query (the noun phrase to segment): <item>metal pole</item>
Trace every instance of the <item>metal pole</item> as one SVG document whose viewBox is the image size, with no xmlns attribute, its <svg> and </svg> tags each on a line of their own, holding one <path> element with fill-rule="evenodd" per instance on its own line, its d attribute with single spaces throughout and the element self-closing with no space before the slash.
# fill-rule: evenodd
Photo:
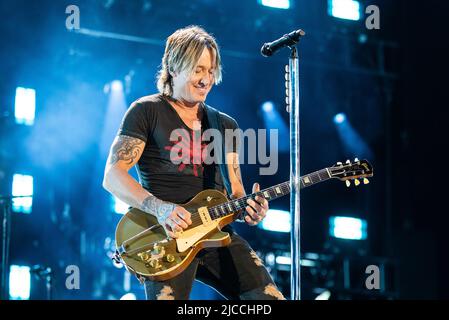
<svg viewBox="0 0 449 320">
<path fill-rule="evenodd" d="M 11 226 L 11 211 L 12 203 L 13 199 L 18 198 L 26 198 L 31 197 L 31 195 L 25 196 L 0 196 L 0 205 L 4 204 L 3 205 L 2 233 L 2 250 L 1 273 L 1 285 L 0 300 L 9 300 L 9 257 Z"/>
<path fill-rule="evenodd" d="M 3 203 L 3 210 L 2 233 L 2 258 L 1 269 L 2 267 L 1 274 L 1 296 L 0 294 L 2 300 L 8 300 L 9 298 L 8 287 L 9 289 L 8 282 L 9 254 L 9 246 L 10 224 L 10 199 L 0 199 L 0 204 Z"/>
<path fill-rule="evenodd" d="M 292 228 L 290 236 L 291 244 L 291 300 L 301 300 L 300 283 L 300 137 L 299 114 L 299 60 L 296 47 L 292 46 L 291 55 L 289 60 L 288 83 L 288 101 L 290 116 L 290 186 L 291 194 L 290 201 L 291 223 Z"/>
</svg>

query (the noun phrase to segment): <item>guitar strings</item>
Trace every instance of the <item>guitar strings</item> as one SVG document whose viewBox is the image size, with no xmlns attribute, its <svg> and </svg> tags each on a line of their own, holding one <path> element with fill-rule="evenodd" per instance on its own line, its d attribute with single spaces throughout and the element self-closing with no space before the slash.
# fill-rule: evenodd
<svg viewBox="0 0 449 320">
<path fill-rule="evenodd" d="M 208 208 L 209 214 L 213 213 L 210 211 L 215 211 L 215 214 L 212 214 L 213 218 L 218 218 L 227 215 L 232 214 L 232 211 L 228 213 L 228 209 L 229 205 L 234 211 L 244 210 L 248 206 L 247 201 L 249 199 L 256 200 L 254 199 L 256 196 L 260 196 L 264 198 L 264 199 L 271 200 L 277 197 L 275 192 L 273 197 L 271 194 L 276 187 L 280 187 L 283 196 L 290 191 L 290 186 L 288 182 L 284 182 L 274 186 L 243 197 L 239 199 L 231 200 L 225 203 Z M 319 175 L 322 173 L 327 173 L 324 169 L 307 175 L 314 183 L 324 179 Z M 192 225 L 202 224 L 202 220 L 198 212 L 196 212 L 191 214 Z M 268 192 L 269 196 L 267 198 L 264 194 L 264 192 Z M 301 177 L 301 182 L 303 181 L 305 177 Z M 241 208 L 237 208 L 238 205 Z"/>
<path fill-rule="evenodd" d="M 288 182 L 285 182 L 249 195 L 243 197 L 239 199 L 231 200 L 225 203 L 220 204 L 209 208 L 209 214 L 212 214 L 213 219 L 219 218 L 226 215 L 232 214 L 233 211 L 245 210 L 247 206 L 250 206 L 245 202 L 249 199 L 255 200 L 255 196 L 261 196 L 269 201 L 276 198 L 277 194 L 275 192 L 273 197 L 271 194 L 276 187 L 278 187 L 282 190 L 282 194 L 290 192 L 290 186 Z M 326 170 L 324 169 L 319 171 L 315 172 L 301 178 L 301 182 L 303 182 L 305 177 L 309 177 L 313 184 L 330 178 Z M 201 224 L 202 222 L 201 218 L 198 212 L 192 213 L 192 225 L 197 224 Z M 324 173 L 327 175 L 324 179 L 320 176 Z M 269 196 L 267 198 L 263 193 L 268 192 Z M 231 206 L 232 211 L 228 212 L 228 207 Z M 214 215 L 212 211 L 216 210 Z M 241 208 L 237 208 L 238 205 Z"/>
<path fill-rule="evenodd" d="M 259 191 L 243 197 L 239 199 L 231 200 L 227 202 L 208 208 L 209 213 L 214 220 L 221 217 L 232 214 L 234 211 L 245 210 L 248 205 L 246 200 L 250 199 L 255 200 L 255 196 L 260 196 L 269 201 L 275 199 L 279 195 L 273 191 L 276 188 L 280 188 L 282 192 L 281 195 L 285 195 L 286 193 L 290 192 L 290 186 L 289 182 L 284 182 L 266 189 Z M 302 177 L 301 176 L 300 180 L 304 184 L 304 180 L 307 176 L 311 181 L 313 183 L 315 183 L 326 180 L 331 177 L 325 168 Z M 191 214 L 192 224 L 188 227 L 194 227 L 202 224 L 202 220 L 200 215 L 197 211 Z M 326 177 L 322 178 L 321 174 L 325 173 Z M 269 195 L 268 197 L 263 194 L 267 192 Z M 270 194 L 274 192 L 274 197 Z M 229 212 L 229 207 L 233 210 Z"/>
</svg>

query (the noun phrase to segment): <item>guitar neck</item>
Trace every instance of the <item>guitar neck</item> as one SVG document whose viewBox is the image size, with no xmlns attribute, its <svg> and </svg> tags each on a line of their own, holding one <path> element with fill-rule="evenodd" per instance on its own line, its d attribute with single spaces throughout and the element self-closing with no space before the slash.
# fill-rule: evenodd
<svg viewBox="0 0 449 320">
<path fill-rule="evenodd" d="M 280 184 L 273 186 L 252 194 L 209 208 L 209 214 L 213 220 L 229 215 L 244 209 L 247 205 L 247 199 L 253 199 L 257 196 L 262 197 L 269 201 L 276 199 L 289 194 L 291 190 L 290 185 L 290 181 L 287 181 Z M 330 170 L 326 168 L 301 177 L 300 180 L 300 189 L 311 186 L 315 184 L 331 179 Z"/>
</svg>

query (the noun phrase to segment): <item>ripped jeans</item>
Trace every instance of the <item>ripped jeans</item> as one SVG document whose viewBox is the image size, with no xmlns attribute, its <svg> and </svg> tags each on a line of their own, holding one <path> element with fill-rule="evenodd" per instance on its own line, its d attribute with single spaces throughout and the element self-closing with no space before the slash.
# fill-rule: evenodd
<svg viewBox="0 0 449 320">
<path fill-rule="evenodd" d="M 242 237 L 231 231 L 231 242 L 227 247 L 213 248 L 206 248 L 200 251 L 188 267 L 181 273 L 174 278 L 163 281 L 152 281 L 147 279 L 144 283 L 146 296 L 147 300 L 188 300 L 192 288 L 193 282 L 196 279 L 212 287 L 228 300 L 284 300 L 285 298 L 276 286 L 274 282 L 261 260 L 247 242 Z"/>
</svg>

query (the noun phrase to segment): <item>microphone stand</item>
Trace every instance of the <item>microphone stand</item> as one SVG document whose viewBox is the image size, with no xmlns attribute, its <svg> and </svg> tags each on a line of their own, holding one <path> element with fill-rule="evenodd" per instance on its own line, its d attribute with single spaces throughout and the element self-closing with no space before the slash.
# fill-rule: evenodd
<svg viewBox="0 0 449 320">
<path fill-rule="evenodd" d="M 291 300 L 301 300 L 300 275 L 300 184 L 301 180 L 300 175 L 300 136 L 299 113 L 299 60 L 296 45 L 305 34 L 303 30 L 299 29 L 282 36 L 281 38 L 269 43 L 265 43 L 261 49 L 261 55 L 268 57 L 272 55 L 281 48 L 286 47 L 291 48 L 291 54 L 289 60 L 289 64 L 286 68 L 286 73 L 285 77 L 286 83 L 286 94 L 287 112 L 289 112 L 290 134 L 290 189 L 291 193 L 290 198 L 291 226 L 290 240 L 291 246 Z"/>
<path fill-rule="evenodd" d="M 2 232 L 2 252 L 1 275 L 1 295 L 0 293 L 1 300 L 9 300 L 8 287 L 8 281 L 7 277 L 8 273 L 7 270 L 9 266 L 9 252 L 10 230 L 11 203 L 12 200 L 11 197 L 0 196 L 0 203 L 3 207 Z"/>
<path fill-rule="evenodd" d="M 300 271 L 300 183 L 300 134 L 299 111 L 299 59 L 296 47 L 292 45 L 288 68 L 286 68 L 287 106 L 287 112 L 289 112 L 290 124 L 290 188 L 291 192 L 290 199 L 291 224 L 292 228 L 290 235 L 291 249 L 291 300 L 301 300 L 301 295 L 300 280 L 301 276 Z"/>
</svg>

